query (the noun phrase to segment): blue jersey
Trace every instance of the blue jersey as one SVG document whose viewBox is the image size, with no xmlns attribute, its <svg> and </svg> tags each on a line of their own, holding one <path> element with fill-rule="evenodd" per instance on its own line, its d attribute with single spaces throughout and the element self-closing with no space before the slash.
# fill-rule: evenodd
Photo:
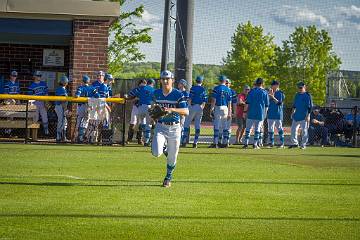
<svg viewBox="0 0 360 240">
<path fill-rule="evenodd" d="M 154 102 L 159 105 L 163 107 L 170 108 L 187 108 L 188 106 L 186 100 L 185 100 L 183 95 L 179 90 L 175 89 L 173 89 L 171 93 L 170 93 L 166 96 L 163 95 L 163 93 L 162 89 L 158 89 L 154 91 Z M 158 120 L 159 123 L 179 123 L 180 121 L 180 114 L 176 113 L 172 113 L 167 115 L 163 117 Z"/>
<path fill-rule="evenodd" d="M 237 95 L 236 91 L 230 88 L 229 87 L 231 95 L 231 100 L 232 104 L 237 104 Z"/>
<path fill-rule="evenodd" d="M 270 106 L 269 105 L 269 99 L 268 94 L 264 89 L 257 87 L 251 90 L 248 94 L 246 100 L 246 104 L 248 104 L 248 114 L 247 118 L 250 119 L 255 120 L 259 120 L 261 121 L 265 119 L 265 109 Z"/>
<path fill-rule="evenodd" d="M 306 116 L 310 113 L 313 106 L 312 99 L 311 95 L 307 92 L 303 93 L 298 93 L 296 94 L 294 99 L 293 108 L 295 109 L 295 113 L 293 115 L 293 120 L 298 121 L 300 121 L 305 120 Z"/>
<path fill-rule="evenodd" d="M 186 91 L 181 91 L 183 95 L 185 100 L 188 101 L 189 97 L 189 93 L 185 90 Z"/>
<path fill-rule="evenodd" d="M 29 90 L 29 94 L 32 95 L 39 96 L 43 96 L 48 94 L 48 88 L 46 82 L 42 81 L 41 81 L 37 83 L 34 82 L 30 85 Z"/>
<path fill-rule="evenodd" d="M 191 103 L 192 105 L 197 104 L 201 105 L 202 103 L 207 102 L 207 93 L 205 88 L 201 86 L 192 86 L 190 90 L 189 98 L 191 99 Z"/>
<path fill-rule="evenodd" d="M 107 84 L 108 92 L 109 97 L 112 97 L 113 95 L 113 93 L 111 85 Z"/>
<path fill-rule="evenodd" d="M 55 92 L 55 96 L 68 96 L 68 93 L 65 87 L 61 86 L 57 88 Z M 59 101 L 55 101 L 55 105 L 60 105 L 64 102 Z M 66 101 L 65 103 L 67 103 Z"/>
<path fill-rule="evenodd" d="M 4 93 L 7 94 L 19 94 L 20 92 L 20 90 L 19 83 L 15 81 L 16 82 L 9 81 L 5 84 L 4 89 Z"/>
<path fill-rule="evenodd" d="M 144 85 L 146 86 L 140 86 L 136 88 L 134 88 L 131 92 L 130 90 L 129 96 L 136 97 L 139 99 L 139 104 L 142 105 L 151 105 L 153 101 L 154 88 L 148 85 Z"/>
<path fill-rule="evenodd" d="M 231 94 L 230 90 L 227 86 L 223 85 L 219 85 L 215 87 L 212 92 L 211 97 L 215 99 L 215 105 L 218 106 L 228 106 L 229 103 L 231 103 Z"/>
<path fill-rule="evenodd" d="M 78 86 L 77 92 L 76 90 L 75 96 L 80 97 L 99 98 L 99 95 L 97 91 L 93 86 L 88 85 L 84 85 L 79 87 Z"/>
<path fill-rule="evenodd" d="M 285 96 L 283 92 L 279 90 L 274 93 L 274 97 L 278 100 L 278 103 L 275 103 L 275 101 L 271 99 L 270 98 L 270 102 L 268 110 L 268 119 L 284 120 L 283 119 L 283 103 L 285 99 Z"/>
<path fill-rule="evenodd" d="M 97 89 L 98 93 L 101 99 L 102 98 L 108 98 L 109 96 L 109 90 L 107 85 L 103 83 L 103 84 L 100 85 Z"/>
</svg>

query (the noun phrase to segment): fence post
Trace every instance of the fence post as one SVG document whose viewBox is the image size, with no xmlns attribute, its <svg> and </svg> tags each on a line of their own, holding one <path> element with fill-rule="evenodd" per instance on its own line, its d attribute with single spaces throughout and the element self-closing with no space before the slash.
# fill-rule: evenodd
<svg viewBox="0 0 360 240">
<path fill-rule="evenodd" d="M 123 112 L 122 116 L 123 114 L 122 129 L 122 146 L 125 146 L 125 135 L 126 125 L 125 127 L 126 123 L 126 98 L 123 105 Z"/>
<path fill-rule="evenodd" d="M 26 117 L 25 122 L 25 144 L 27 144 L 29 139 L 28 140 L 29 136 L 28 122 L 28 118 L 29 104 L 29 100 L 27 100 L 26 103 L 26 111 L 25 115 L 26 113 L 25 119 Z"/>
<path fill-rule="evenodd" d="M 357 120 L 358 108 L 356 105 L 354 108 L 353 124 L 353 141 L 352 143 L 353 147 L 357 147 L 357 123 L 358 125 Z"/>
</svg>

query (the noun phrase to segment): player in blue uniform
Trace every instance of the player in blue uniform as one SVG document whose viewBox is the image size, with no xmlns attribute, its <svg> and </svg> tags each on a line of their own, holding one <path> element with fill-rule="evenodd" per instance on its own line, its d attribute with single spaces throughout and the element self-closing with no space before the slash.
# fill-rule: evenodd
<svg viewBox="0 0 360 240">
<path fill-rule="evenodd" d="M 193 148 L 197 148 L 197 145 L 200 134 L 201 125 L 201 121 L 203 114 L 203 110 L 207 101 L 207 91 L 202 85 L 204 78 L 203 76 L 198 76 L 195 81 L 196 85 L 191 87 L 188 101 L 189 105 L 189 115 L 185 118 L 184 129 L 182 137 L 182 145 L 184 148 L 189 140 L 190 130 L 190 124 L 194 119 L 195 131 L 195 135 L 194 139 Z"/>
<path fill-rule="evenodd" d="M 68 103 L 66 102 L 59 101 L 55 101 L 55 110 L 57 117 L 57 127 L 56 142 L 62 142 L 66 141 L 66 136 L 67 120 L 66 116 L 67 112 L 67 107 Z M 66 88 L 69 82 L 67 77 L 66 76 L 62 76 L 59 83 L 61 85 L 56 89 L 55 94 L 57 96 L 68 96 L 68 93 Z"/>
<path fill-rule="evenodd" d="M 129 94 L 129 99 L 139 98 L 138 117 L 141 124 L 141 129 L 143 129 L 144 139 L 144 146 L 150 146 L 151 128 L 151 119 L 148 111 L 151 107 L 152 101 L 153 103 L 153 98 L 154 88 L 150 85 L 144 84 L 146 85 L 142 85 L 137 88 L 133 89 Z"/>
<path fill-rule="evenodd" d="M 104 82 L 107 86 L 108 93 L 108 97 L 112 97 L 113 95 L 112 86 L 113 80 L 114 80 L 112 75 L 108 73 L 106 75 L 105 73 Z"/>
<path fill-rule="evenodd" d="M 173 87 L 174 81 L 173 74 L 169 71 L 163 71 L 160 76 L 162 88 L 154 91 L 154 103 L 164 107 L 168 114 L 158 119 L 155 128 L 152 144 L 152 154 L 156 157 L 160 157 L 164 152 L 164 147 L 167 143 L 167 171 L 163 183 L 163 187 L 170 187 L 172 177 L 176 164 L 177 156 L 179 151 L 181 136 L 180 115 L 188 115 L 188 106 L 181 92 Z"/>
<path fill-rule="evenodd" d="M 39 71 L 35 71 L 34 76 L 34 81 L 29 87 L 29 93 L 30 95 L 41 96 L 47 96 L 48 94 L 48 89 L 47 85 L 45 81 L 41 81 L 41 72 Z M 41 116 L 44 132 L 45 135 L 49 135 L 48 126 L 48 119 L 47 110 L 44 102 L 42 101 L 35 101 L 34 103 L 36 107 L 36 117 L 34 121 L 38 122 L 39 118 L 39 114 Z"/>
<path fill-rule="evenodd" d="M 177 88 L 183 95 L 185 100 L 188 102 L 189 97 L 189 93 L 186 89 L 188 83 L 187 82 L 185 79 L 180 79 L 178 82 Z M 180 124 L 182 129 L 182 134 L 183 136 L 184 128 L 185 116 L 181 116 L 180 120 Z"/>
<path fill-rule="evenodd" d="M 231 96 L 232 110 L 235 111 L 237 102 L 237 95 L 236 91 L 231 88 L 231 83 L 230 79 L 226 79 L 226 83 L 225 85 L 229 88 Z M 231 135 L 231 130 L 232 118 L 232 114 L 231 116 L 227 121 L 225 127 L 225 132 L 228 132 L 229 136 L 226 141 L 225 138 L 221 146 L 225 148 L 229 147 Z M 219 137 L 219 141 L 221 144 L 222 138 L 221 129 L 220 132 Z"/>
<path fill-rule="evenodd" d="M 13 95 L 21 93 L 20 92 L 20 90 L 19 83 L 16 81 L 18 74 L 16 71 L 12 71 L 10 74 L 10 78 L 8 82 L 5 83 L 4 88 L 4 94 L 9 94 Z M 8 99 L 3 102 L 6 104 L 16 104 L 17 102 L 16 100 L 12 99 Z M 5 133 L 9 135 L 11 135 L 12 129 L 5 129 Z"/>
<path fill-rule="evenodd" d="M 105 77 L 105 72 L 101 71 L 97 71 L 99 72 L 96 72 L 96 79 L 92 84 L 92 85 L 100 95 L 100 97 L 104 97 L 106 96 L 101 96 L 101 95 L 99 90 L 100 86 L 104 85 Z"/>
<path fill-rule="evenodd" d="M 284 133 L 282 124 L 283 118 L 283 103 L 285 99 L 285 95 L 284 94 L 279 88 L 280 83 L 278 81 L 274 80 L 271 84 L 271 88 L 268 93 L 269 95 L 270 103 L 269 105 L 267 119 L 268 117 L 268 129 L 269 143 L 269 147 L 273 147 L 275 142 L 274 138 L 274 134 L 275 128 L 276 127 L 279 135 L 280 141 L 280 148 L 284 148 Z"/>
<path fill-rule="evenodd" d="M 248 94 L 246 99 L 246 103 L 243 116 L 247 118 L 246 123 L 246 127 L 244 144 L 243 148 L 247 148 L 249 143 L 251 129 L 254 127 L 254 138 L 253 149 L 259 149 L 258 142 L 261 129 L 267 110 L 269 106 L 269 100 L 268 93 L 263 88 L 264 82 L 262 78 L 258 78 L 255 82 L 255 86 Z"/>
<path fill-rule="evenodd" d="M 214 128 L 214 134 L 213 143 L 208 147 L 213 148 L 218 148 L 220 145 L 219 139 L 220 129 L 222 129 L 222 134 L 225 142 L 227 142 L 229 138 L 229 133 L 227 129 L 226 131 L 226 126 L 227 122 L 231 117 L 232 113 L 232 109 L 231 94 L 230 90 L 225 84 L 228 77 L 221 75 L 219 78 L 219 85 L 214 88 L 211 95 L 211 107 L 210 111 L 214 118 L 213 122 Z"/>
<path fill-rule="evenodd" d="M 311 110 L 313 106 L 312 99 L 311 95 L 306 91 L 306 84 L 300 81 L 297 85 L 298 89 L 298 93 L 295 95 L 293 105 L 293 111 L 291 117 L 292 121 L 291 132 L 291 139 L 292 145 L 288 148 L 294 148 L 299 146 L 299 143 L 297 137 L 299 126 L 302 130 L 302 139 L 300 148 L 305 150 L 308 139 L 308 129 L 310 120 L 310 116 Z"/>
<path fill-rule="evenodd" d="M 78 133 L 77 140 L 79 143 L 83 143 L 85 131 L 88 125 L 89 120 L 88 111 L 88 104 L 86 103 L 78 103 L 77 110 L 77 119 L 76 126 Z M 84 75 L 82 79 L 83 83 L 83 85 L 79 87 L 78 88 L 75 94 L 75 97 L 85 97 L 92 98 L 92 97 L 96 98 L 100 97 L 95 88 L 91 85 L 90 84 L 90 78 L 86 75 Z"/>
<path fill-rule="evenodd" d="M 136 97 L 132 107 L 131 116 L 128 132 L 127 144 L 128 143 L 130 143 L 132 141 L 136 125 L 140 126 L 138 128 L 136 139 L 137 137 L 138 143 L 139 145 L 143 145 L 144 143 L 142 139 L 142 133 L 143 129 L 141 128 L 145 123 L 144 121 L 142 125 L 139 121 L 138 114 L 138 107 L 140 106 L 139 101 Z M 148 82 L 144 79 L 141 79 L 138 83 L 136 88 L 132 89 L 131 92 L 133 92 L 137 91 L 137 88 L 141 86 L 145 86 L 147 83 Z M 126 99 L 128 100 L 132 100 L 133 98 L 131 97 L 130 99 L 126 94 Z"/>
</svg>

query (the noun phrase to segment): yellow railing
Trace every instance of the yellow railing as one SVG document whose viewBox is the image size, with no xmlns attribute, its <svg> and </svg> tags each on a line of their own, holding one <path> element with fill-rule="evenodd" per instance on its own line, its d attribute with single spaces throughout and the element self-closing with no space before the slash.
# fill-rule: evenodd
<svg viewBox="0 0 360 240">
<path fill-rule="evenodd" d="M 88 98 L 84 97 L 74 97 L 54 96 L 44 96 L 24 95 L 20 95 L 4 94 L 0 94 L 0 99 L 6 99 L 25 100 L 29 100 L 48 101 L 59 101 L 80 102 L 88 102 Z M 106 102 L 114 103 L 123 104 L 125 103 L 125 99 L 123 98 L 106 98 Z"/>
</svg>

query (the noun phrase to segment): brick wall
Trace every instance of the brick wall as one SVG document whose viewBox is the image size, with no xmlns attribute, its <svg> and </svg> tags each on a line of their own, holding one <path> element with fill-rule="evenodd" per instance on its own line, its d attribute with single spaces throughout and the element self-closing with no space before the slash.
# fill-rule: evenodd
<svg viewBox="0 0 360 240">
<path fill-rule="evenodd" d="M 27 45 L 19 44 L 6 44 L 0 43 L 0 75 L 4 75 L 6 80 L 9 78 L 9 74 L 11 70 L 17 70 L 19 75 L 18 77 L 20 85 L 22 91 L 26 91 L 32 80 L 32 75 L 33 71 L 38 70 L 44 71 L 69 72 L 70 46 Z M 64 49 L 64 67 L 47 67 L 42 65 L 43 61 L 43 48 Z"/>
<path fill-rule="evenodd" d="M 74 83 L 71 87 L 71 91 L 74 92 L 77 86 L 81 84 L 82 79 L 82 75 L 87 74 L 92 80 L 95 79 L 95 72 L 100 70 L 107 71 L 107 54 L 109 21 L 105 20 L 74 20 L 73 24 L 74 32 L 74 38 L 73 38 L 70 50 L 70 75 Z"/>
</svg>

